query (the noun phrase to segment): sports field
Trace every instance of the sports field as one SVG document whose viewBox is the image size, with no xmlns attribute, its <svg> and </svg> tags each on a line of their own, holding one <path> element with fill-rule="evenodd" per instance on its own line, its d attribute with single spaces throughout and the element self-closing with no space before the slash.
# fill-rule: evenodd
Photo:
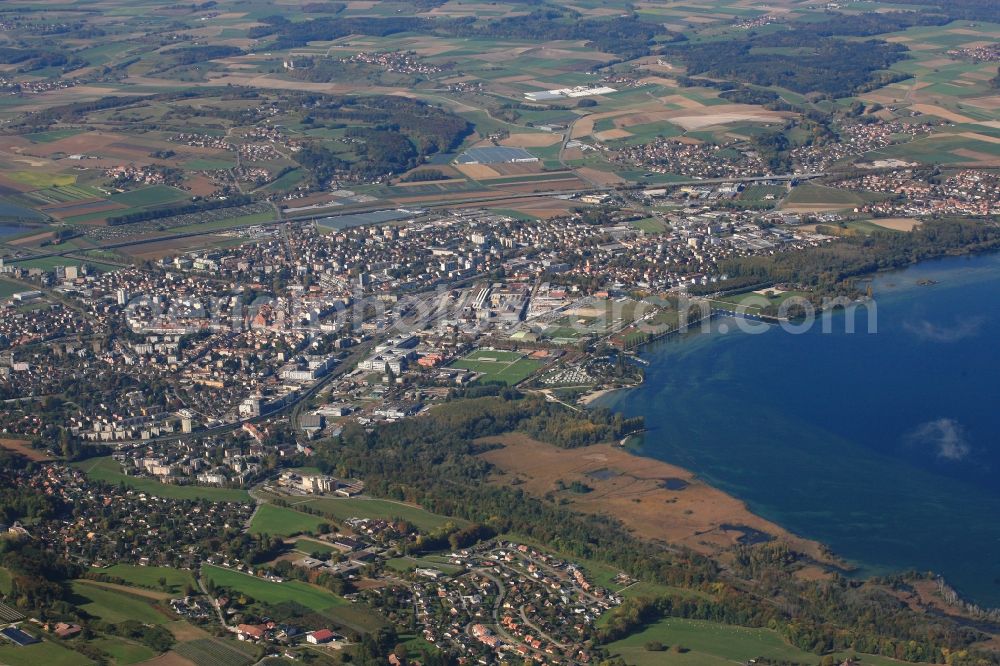
<svg viewBox="0 0 1000 666">
<path fill-rule="evenodd" d="M 482 373 L 481 381 L 504 383 L 508 385 L 514 385 L 520 383 L 533 374 L 542 366 L 541 362 L 529 359 L 519 352 L 484 350 L 477 350 L 464 357 L 453 362 L 451 367 L 467 369 L 477 373 Z"/>
<path fill-rule="evenodd" d="M 202 574 L 219 586 L 245 594 L 257 601 L 269 604 L 278 604 L 288 601 L 292 601 L 317 611 L 346 604 L 346 600 L 322 589 L 299 581 L 288 581 L 280 583 L 272 582 L 250 575 L 231 570 L 213 566 L 204 566 Z"/>
</svg>

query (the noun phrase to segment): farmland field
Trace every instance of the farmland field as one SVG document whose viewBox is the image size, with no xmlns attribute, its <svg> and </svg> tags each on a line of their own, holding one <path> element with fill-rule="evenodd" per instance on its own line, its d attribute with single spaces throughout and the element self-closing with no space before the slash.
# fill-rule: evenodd
<svg viewBox="0 0 1000 666">
<path fill-rule="evenodd" d="M 787 644 L 773 630 L 757 629 L 677 618 L 667 618 L 649 626 L 640 632 L 606 646 L 611 655 L 622 657 L 629 666 L 664 666 L 679 665 L 702 666 L 721 666 L 761 658 L 776 661 L 799 663 L 816 663 L 816 656 Z M 867 666 L 891 666 L 902 663 L 886 658 L 862 655 L 861 662 Z M 687 652 L 663 651 L 648 651 L 645 646 L 649 641 L 657 641 L 667 647 L 678 646 L 685 648 Z M 846 658 L 850 653 L 837 654 L 840 659 Z"/>
<path fill-rule="evenodd" d="M 196 486 L 187 486 L 164 484 L 150 478 L 128 476 L 123 473 L 119 465 L 109 456 L 90 459 L 76 464 L 90 479 L 115 484 L 122 482 L 135 489 L 152 495 L 174 499 L 205 499 L 213 501 L 248 502 L 250 498 L 246 490 Z"/>
<path fill-rule="evenodd" d="M 164 624 L 168 618 L 163 614 L 154 609 L 148 600 L 119 591 L 102 588 L 83 580 L 73 582 L 74 604 L 89 614 L 111 623 L 116 623 L 131 619 L 150 624 Z"/>
<path fill-rule="evenodd" d="M 349 604 L 328 609 L 322 613 L 338 624 L 361 634 L 375 631 L 388 625 L 387 621 L 380 615 L 362 604 Z"/>
<path fill-rule="evenodd" d="M 155 652 L 146 646 L 117 637 L 113 638 L 103 638 L 92 641 L 94 646 L 109 654 L 114 660 L 115 666 L 125 666 L 142 662 L 157 656 Z"/>
<path fill-rule="evenodd" d="M 250 527 L 250 532 L 254 534 L 268 534 L 274 536 L 289 536 L 302 533 L 315 531 L 319 526 L 328 522 L 322 518 L 306 514 L 290 509 L 263 503 L 257 510 Z"/>
<path fill-rule="evenodd" d="M 788 189 L 783 186 L 757 185 L 750 185 L 740 195 L 740 200 L 751 201 L 765 201 L 769 195 L 774 200 L 780 201 L 782 197 L 784 197 Z"/>
<path fill-rule="evenodd" d="M 784 201 L 784 205 L 828 205 L 835 206 L 839 205 L 846 206 L 854 205 L 862 202 L 863 198 L 853 192 L 809 183 L 805 183 L 794 188 Z"/>
<path fill-rule="evenodd" d="M 4 299 L 8 298 L 14 294 L 19 292 L 28 290 L 28 288 L 19 284 L 4 280 L 0 280 L 0 299 Z"/>
<path fill-rule="evenodd" d="M 58 174 L 46 173 L 35 171 L 15 171 L 6 173 L 6 177 L 16 182 L 42 189 L 57 186 L 64 186 L 73 185 L 76 181 L 76 176 L 71 174 Z"/>
<path fill-rule="evenodd" d="M 161 577 L 166 579 L 168 590 L 173 593 L 181 592 L 185 584 L 193 584 L 194 582 L 191 572 L 168 567 L 127 565 L 123 564 L 117 564 L 110 567 L 92 569 L 92 571 L 121 579 L 132 585 L 157 590 L 162 589 L 158 581 Z"/>
<path fill-rule="evenodd" d="M 82 132 L 80 129 L 68 128 L 63 129 L 51 130 L 26 135 L 25 138 L 36 143 L 48 143 L 74 136 Z"/>
<path fill-rule="evenodd" d="M 68 649 L 49 641 L 23 647 L 15 646 L 5 641 L 0 646 L 0 662 L 6 666 L 86 666 L 94 663 L 93 661 L 81 654 Z"/>
<path fill-rule="evenodd" d="M 515 352 L 484 350 L 477 350 L 466 356 L 451 363 L 451 367 L 462 368 L 478 373 L 482 373 L 481 381 L 493 381 L 513 385 L 520 383 L 533 374 L 542 366 L 541 362 L 526 358 L 522 354 Z"/>
<path fill-rule="evenodd" d="M 239 649 L 234 644 L 216 639 L 206 638 L 183 643 L 175 648 L 175 652 L 199 666 L 245 666 L 255 661 L 254 657 Z"/>
<path fill-rule="evenodd" d="M 177 201 L 188 197 L 185 193 L 172 187 L 163 185 L 152 186 L 115 194 L 110 197 L 111 201 L 131 207 L 135 206 L 139 207 L 154 206 Z"/>
<path fill-rule="evenodd" d="M 271 604 L 278 604 L 288 601 L 293 601 L 314 610 L 319 611 L 348 603 L 344 599 L 329 592 L 300 581 L 273 582 L 228 569 L 212 566 L 204 566 L 203 575 L 221 587 L 243 593 L 260 602 Z"/>
</svg>

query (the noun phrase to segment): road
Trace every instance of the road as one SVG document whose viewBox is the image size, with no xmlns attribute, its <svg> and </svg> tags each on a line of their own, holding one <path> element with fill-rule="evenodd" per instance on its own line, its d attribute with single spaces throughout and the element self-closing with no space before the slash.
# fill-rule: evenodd
<svg viewBox="0 0 1000 666">
<path fill-rule="evenodd" d="M 199 571 L 196 575 L 196 581 L 202 593 L 210 600 L 213 607 L 216 611 L 223 629 L 224 628 L 228 631 L 233 631 L 233 628 L 228 625 L 223 612 L 218 603 L 216 598 L 209 594 Z"/>
<path fill-rule="evenodd" d="M 509 644 L 522 646 L 536 654 L 547 657 L 545 652 L 528 645 L 508 632 L 501 623 L 500 615 L 503 603 L 507 593 L 502 581 L 489 570 L 481 568 L 471 570 L 491 581 L 498 588 L 498 594 L 492 610 L 494 622 L 494 628 L 500 637 Z M 519 609 L 521 616 L 535 631 L 555 645 L 560 645 L 539 630 L 534 625 L 526 621 L 523 609 Z M 563 657 L 564 661 L 570 664 L 577 665 L 580 663 L 567 657 Z M 466 629 L 467 633 L 471 636 L 471 623 Z"/>
</svg>

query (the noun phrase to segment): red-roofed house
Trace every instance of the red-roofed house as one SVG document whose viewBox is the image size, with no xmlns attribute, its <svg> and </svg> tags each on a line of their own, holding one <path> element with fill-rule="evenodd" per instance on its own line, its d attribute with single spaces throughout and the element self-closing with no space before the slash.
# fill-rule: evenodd
<svg viewBox="0 0 1000 666">
<path fill-rule="evenodd" d="M 335 636 L 333 632 L 327 629 L 321 629 L 307 634 L 306 641 L 312 644 L 323 644 L 332 640 Z"/>
<path fill-rule="evenodd" d="M 237 633 L 240 640 L 259 640 L 263 638 L 266 630 L 265 627 L 255 625 L 241 624 L 237 626 Z"/>
</svg>

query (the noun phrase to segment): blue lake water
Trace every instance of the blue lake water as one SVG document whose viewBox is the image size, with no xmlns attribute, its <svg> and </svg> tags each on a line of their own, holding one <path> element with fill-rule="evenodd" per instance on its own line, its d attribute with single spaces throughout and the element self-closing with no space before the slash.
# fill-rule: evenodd
<svg viewBox="0 0 1000 666">
<path fill-rule="evenodd" d="M 688 467 L 706 481 L 746 501 L 751 509 L 799 534 L 825 543 L 869 574 L 910 569 L 940 572 L 963 596 L 986 606 L 1000 606 L 1000 289 L 1000 254 L 934 261 L 876 278 L 877 334 L 867 334 L 867 311 L 857 311 L 855 334 L 846 334 L 843 314 L 833 317 L 833 332 L 824 334 L 819 326 L 796 336 L 771 325 L 762 335 L 736 331 L 732 321 L 718 320 L 713 331 L 660 342 L 643 351 L 649 365 L 643 387 L 606 396 L 599 404 L 633 415 L 644 415 L 649 432 L 634 446 L 636 453 Z M 936 284 L 919 286 L 920 280 L 934 280 Z"/>
</svg>

